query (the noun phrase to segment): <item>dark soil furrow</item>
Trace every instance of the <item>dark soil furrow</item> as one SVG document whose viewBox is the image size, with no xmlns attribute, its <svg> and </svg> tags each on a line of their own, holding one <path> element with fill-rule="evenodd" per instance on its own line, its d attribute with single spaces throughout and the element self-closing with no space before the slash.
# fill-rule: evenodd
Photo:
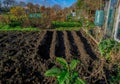
<svg viewBox="0 0 120 84">
<path fill-rule="evenodd" d="M 70 48 L 72 56 L 74 56 L 79 57 L 80 55 L 78 51 L 78 49 L 75 43 L 72 35 L 70 31 L 67 31 L 68 38 L 71 46 L 71 48 Z"/>
<path fill-rule="evenodd" d="M 34 51 L 36 52 L 32 53 L 33 54 L 33 58 L 36 58 L 38 50 L 39 50 L 39 46 L 42 41 L 45 37 L 47 33 L 46 31 L 42 31 L 44 32 L 40 32 L 39 35 L 35 38 L 38 39 L 35 43 L 34 46 L 35 44 L 35 48 Z M 32 52 L 31 50 L 30 52 Z"/>
<path fill-rule="evenodd" d="M 39 51 L 39 46 L 42 41 L 45 37 L 46 33 L 47 34 L 46 30 L 45 32 L 41 32 L 39 35 L 38 40 L 36 44 L 35 53 L 36 56 L 37 54 L 38 49 Z"/>
<path fill-rule="evenodd" d="M 74 39 L 76 45 L 77 45 L 79 53 L 80 53 L 80 58 L 82 63 L 87 67 L 86 65 L 88 65 L 91 59 L 84 48 L 84 46 L 80 39 L 75 31 L 71 31 L 72 35 L 73 35 L 73 39 Z"/>
<path fill-rule="evenodd" d="M 39 48 L 38 52 L 36 53 L 43 59 L 48 60 L 50 57 L 50 53 L 49 55 L 50 49 L 50 44 L 51 46 L 53 32 L 49 31 L 47 31 L 47 33 L 44 38 L 40 44 L 38 48 Z"/>
<path fill-rule="evenodd" d="M 40 32 L 39 36 L 35 38 L 38 38 L 37 43 L 37 44 L 41 43 L 41 42 L 44 38 L 44 36 L 48 33 L 46 31 Z"/>
<path fill-rule="evenodd" d="M 88 42 L 86 38 L 84 37 L 83 36 L 78 30 L 77 34 L 80 38 L 80 39 L 84 46 L 85 51 L 86 49 L 87 54 L 89 54 L 89 55 L 93 60 L 97 59 L 97 57 L 95 53 L 93 51 L 90 44 Z"/>
<path fill-rule="evenodd" d="M 85 51 L 84 46 L 80 39 L 75 31 L 71 31 L 72 35 L 76 45 L 77 45 L 78 49 L 79 52 L 81 56 L 86 56 L 84 57 L 88 56 L 87 52 Z"/>
<path fill-rule="evenodd" d="M 71 47 L 70 46 L 69 39 L 68 41 L 68 36 L 66 31 L 63 31 L 64 35 L 64 39 L 65 49 L 66 60 L 67 59 L 71 60 L 71 56 L 72 56 L 70 52 Z"/>
<path fill-rule="evenodd" d="M 64 58 L 65 56 L 65 49 L 63 36 L 63 32 L 59 31 L 57 31 L 57 38 L 55 50 L 55 55 L 59 57 L 63 56 Z"/>
<path fill-rule="evenodd" d="M 56 38 L 57 34 L 55 30 L 53 34 L 53 35 L 52 39 L 53 37 L 50 49 L 50 58 L 54 58 L 55 56 L 55 50 L 56 42 Z"/>
</svg>

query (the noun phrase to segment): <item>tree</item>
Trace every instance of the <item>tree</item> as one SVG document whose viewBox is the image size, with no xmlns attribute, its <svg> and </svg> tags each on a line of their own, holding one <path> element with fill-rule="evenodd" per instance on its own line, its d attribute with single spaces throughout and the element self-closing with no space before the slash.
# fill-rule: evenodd
<svg viewBox="0 0 120 84">
<path fill-rule="evenodd" d="M 16 1 L 14 0 L 3 0 L 3 3 L 5 7 L 9 8 L 10 6 L 14 6 Z"/>
<path fill-rule="evenodd" d="M 2 4 L 1 0 L 0 1 L 0 6 L 1 8 Z"/>
<path fill-rule="evenodd" d="M 3 0 L 3 3 L 5 7 L 8 7 L 9 3 L 9 1 L 7 0 Z"/>
<path fill-rule="evenodd" d="M 83 17 L 89 17 L 87 18 L 91 19 L 92 22 L 94 20 L 94 16 L 95 12 L 97 9 L 101 9 L 102 8 L 102 4 L 104 4 L 104 0 L 77 0 L 77 4 L 76 2 L 77 6 L 77 10 L 79 10 L 80 15 Z"/>
<path fill-rule="evenodd" d="M 1 11 L 2 4 L 1 0 L 0 1 L 0 9 Z"/>
<path fill-rule="evenodd" d="M 1 0 L 0 1 L 0 14 L 2 9 L 2 4 Z"/>
<path fill-rule="evenodd" d="M 33 3 L 29 2 L 27 5 L 27 7 L 30 13 L 32 13 L 34 9 L 32 8 L 34 7 Z"/>
<path fill-rule="evenodd" d="M 18 17 L 24 15 L 25 13 L 25 9 L 23 7 L 17 6 L 16 7 L 12 7 L 10 10 L 10 13 L 13 15 Z"/>
<path fill-rule="evenodd" d="M 61 6 L 57 4 L 56 4 L 51 8 L 56 12 L 57 12 L 61 10 L 62 10 Z"/>
<path fill-rule="evenodd" d="M 39 9 L 40 5 L 39 7 L 39 4 L 36 4 L 32 7 L 34 7 L 34 12 L 40 12 Z"/>
<path fill-rule="evenodd" d="M 26 3 L 22 1 L 20 1 L 18 5 L 22 7 L 25 7 L 26 5 Z"/>
<path fill-rule="evenodd" d="M 16 2 L 15 0 L 10 0 L 10 6 L 15 6 Z"/>
<path fill-rule="evenodd" d="M 77 7 L 80 9 L 95 10 L 100 9 L 102 8 L 102 4 L 104 4 L 105 0 L 77 0 Z"/>
<path fill-rule="evenodd" d="M 42 12 L 45 10 L 45 6 L 41 6 L 40 8 L 40 12 L 41 10 Z"/>
<path fill-rule="evenodd" d="M 80 9 L 84 9 L 85 5 L 86 7 L 86 2 L 85 4 L 84 0 L 77 0 L 77 7 Z"/>
</svg>

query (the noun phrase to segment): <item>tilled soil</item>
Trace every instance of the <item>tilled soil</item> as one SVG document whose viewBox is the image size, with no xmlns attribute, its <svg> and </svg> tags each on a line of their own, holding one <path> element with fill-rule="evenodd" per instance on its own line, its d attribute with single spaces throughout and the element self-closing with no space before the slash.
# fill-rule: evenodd
<svg viewBox="0 0 120 84">
<path fill-rule="evenodd" d="M 0 32 L 0 83 L 3 84 L 29 84 L 56 84 L 55 78 L 51 77 L 45 77 L 44 75 L 45 71 L 49 69 L 55 65 L 55 60 L 54 62 L 55 57 L 61 57 L 65 58 L 68 62 L 72 60 L 70 59 L 78 59 L 82 62 L 77 66 L 76 70 L 79 72 L 79 76 L 83 79 L 85 79 L 88 83 L 89 84 L 94 84 L 100 80 L 106 79 L 104 77 L 104 75 L 102 75 L 103 71 L 104 70 L 98 69 L 101 68 L 103 64 L 101 63 L 104 63 L 100 60 L 98 58 L 92 49 L 91 46 L 87 40 L 81 33 L 80 31 L 76 32 L 77 31 L 43 31 L 41 32 Z M 95 72 L 98 71 L 100 72 Z"/>
</svg>

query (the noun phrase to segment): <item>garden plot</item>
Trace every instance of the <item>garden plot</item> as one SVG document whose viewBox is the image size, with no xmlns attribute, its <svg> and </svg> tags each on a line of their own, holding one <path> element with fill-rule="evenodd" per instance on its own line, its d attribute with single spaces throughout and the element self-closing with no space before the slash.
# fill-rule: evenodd
<svg viewBox="0 0 120 84">
<path fill-rule="evenodd" d="M 56 84 L 55 78 L 49 77 L 45 77 L 44 74 L 47 70 L 54 66 L 56 57 L 61 57 L 65 58 L 68 62 L 72 60 L 73 59 L 78 59 L 82 62 L 77 66 L 76 70 L 79 72 L 79 76 L 83 79 L 87 81 L 88 83 L 93 84 L 100 81 L 101 80 L 105 82 L 103 67 L 104 62 L 98 59 L 98 58 L 92 49 L 91 46 L 86 39 L 81 33 L 80 31 L 43 31 L 41 32 L 6 32 L 0 33 L 0 54 L 1 52 L 0 61 L 1 61 L 0 66 L 0 82 L 3 84 L 10 83 L 21 84 L 25 83 L 40 84 Z"/>
</svg>

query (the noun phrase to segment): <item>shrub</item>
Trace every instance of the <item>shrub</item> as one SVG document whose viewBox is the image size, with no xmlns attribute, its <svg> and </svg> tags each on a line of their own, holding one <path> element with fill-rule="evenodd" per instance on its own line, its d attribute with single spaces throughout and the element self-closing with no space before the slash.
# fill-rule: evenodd
<svg viewBox="0 0 120 84">
<path fill-rule="evenodd" d="M 10 19 L 8 15 L 2 15 L 2 19 L 1 23 L 3 23 L 8 24 L 10 21 Z"/>
<path fill-rule="evenodd" d="M 52 23 L 53 27 L 81 27 L 82 25 L 82 23 L 76 22 L 65 22 L 53 21 Z"/>
<path fill-rule="evenodd" d="M 12 27 L 21 26 L 22 23 L 20 19 L 14 16 L 11 16 L 10 19 L 9 26 Z"/>
<path fill-rule="evenodd" d="M 112 74 L 111 77 L 110 83 L 113 84 L 119 84 L 120 82 L 120 68 L 116 68 L 115 70 L 116 74 L 113 76 Z"/>
<path fill-rule="evenodd" d="M 67 17 L 67 21 L 72 21 L 72 14 L 69 14 Z"/>
<path fill-rule="evenodd" d="M 83 23 L 83 27 L 87 29 L 90 29 L 95 27 L 94 23 L 89 20 L 90 19 L 84 18 L 83 17 L 79 20 Z"/>
<path fill-rule="evenodd" d="M 113 51 L 114 53 L 120 50 L 120 43 L 117 42 L 113 40 L 107 39 L 109 40 L 104 40 L 99 43 L 98 48 L 100 51 L 101 55 L 106 56 L 108 59 Z"/>
<path fill-rule="evenodd" d="M 29 20 L 30 26 L 35 27 L 39 27 L 41 24 L 41 19 L 37 18 L 32 18 L 30 19 L 29 17 Z"/>
<path fill-rule="evenodd" d="M 61 64 L 62 68 L 60 68 L 54 67 L 49 70 L 45 73 L 45 76 L 53 76 L 57 77 L 57 80 L 59 84 L 87 84 L 80 78 L 79 77 L 78 72 L 75 70 L 76 66 L 79 62 L 78 60 L 72 60 L 70 64 L 68 64 L 66 60 L 62 58 L 58 57 L 57 56 L 56 61 Z"/>
</svg>

